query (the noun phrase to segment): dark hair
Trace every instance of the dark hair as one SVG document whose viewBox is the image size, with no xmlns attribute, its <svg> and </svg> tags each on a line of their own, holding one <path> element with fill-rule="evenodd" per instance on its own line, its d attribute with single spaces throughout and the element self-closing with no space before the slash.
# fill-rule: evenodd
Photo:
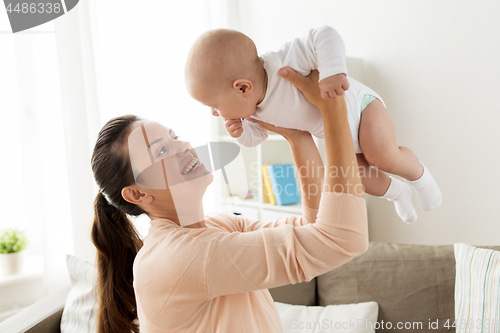
<svg viewBox="0 0 500 333">
<path fill-rule="evenodd" d="M 146 212 L 138 206 L 124 200 L 120 191 L 125 187 L 135 183 L 128 151 L 125 144 L 133 123 L 142 119 L 132 115 L 127 115 L 110 119 L 100 131 L 92 154 L 91 165 L 95 180 L 100 189 L 94 202 L 94 220 L 91 233 L 93 243 L 97 249 L 98 294 L 99 304 L 97 324 L 99 333 L 134 332 L 139 332 L 139 328 L 136 322 L 137 316 L 137 308 L 133 284 L 133 263 L 136 256 L 143 243 L 137 231 L 126 215 L 138 216 Z"/>
</svg>

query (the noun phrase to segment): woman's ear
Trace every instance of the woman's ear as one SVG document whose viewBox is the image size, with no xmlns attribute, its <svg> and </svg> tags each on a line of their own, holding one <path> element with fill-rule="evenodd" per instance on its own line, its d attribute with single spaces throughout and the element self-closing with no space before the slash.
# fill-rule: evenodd
<svg viewBox="0 0 500 333">
<path fill-rule="evenodd" d="M 246 79 L 238 79 L 233 82 L 233 89 L 234 89 L 245 97 L 249 97 L 252 96 L 254 89 L 253 83 L 250 81 Z"/>
<path fill-rule="evenodd" d="M 123 188 L 121 192 L 121 194 L 125 201 L 135 204 L 150 204 L 153 200 L 153 196 L 145 192 L 135 184 Z"/>
</svg>

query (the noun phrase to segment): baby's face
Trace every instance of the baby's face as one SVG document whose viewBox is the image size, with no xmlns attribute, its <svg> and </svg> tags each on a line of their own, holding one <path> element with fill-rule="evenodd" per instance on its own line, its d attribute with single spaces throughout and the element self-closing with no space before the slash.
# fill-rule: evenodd
<svg viewBox="0 0 500 333">
<path fill-rule="evenodd" d="M 237 90 L 229 88 L 225 90 L 207 86 L 197 83 L 190 83 L 193 81 L 187 83 L 188 92 L 194 99 L 210 108 L 214 116 L 220 116 L 226 119 L 232 119 L 247 118 L 255 113 L 256 105 L 257 103 L 254 96 L 246 97 L 239 93 Z"/>
<path fill-rule="evenodd" d="M 199 101 L 203 104 L 211 108 L 213 116 L 220 116 L 226 119 L 233 119 L 246 118 L 250 117 L 255 113 L 256 105 L 253 99 L 247 98 L 240 95 L 233 90 L 228 90 L 227 92 L 213 95 L 213 96 L 205 101 Z"/>
</svg>

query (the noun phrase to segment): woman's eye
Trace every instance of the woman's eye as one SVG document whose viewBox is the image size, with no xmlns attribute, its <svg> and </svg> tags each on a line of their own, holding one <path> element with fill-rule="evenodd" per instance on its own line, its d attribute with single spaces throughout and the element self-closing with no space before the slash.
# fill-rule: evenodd
<svg viewBox="0 0 500 333">
<path fill-rule="evenodd" d="M 164 145 L 158 153 L 157 157 L 158 157 L 163 154 L 167 152 L 168 150 L 166 146 L 165 147 Z M 171 139 L 174 140 L 178 140 L 179 138 L 179 137 L 177 134 L 176 136 Z"/>
<path fill-rule="evenodd" d="M 158 156 L 159 156 L 165 153 L 166 152 L 166 148 L 167 147 L 163 146 L 158 154 Z"/>
</svg>

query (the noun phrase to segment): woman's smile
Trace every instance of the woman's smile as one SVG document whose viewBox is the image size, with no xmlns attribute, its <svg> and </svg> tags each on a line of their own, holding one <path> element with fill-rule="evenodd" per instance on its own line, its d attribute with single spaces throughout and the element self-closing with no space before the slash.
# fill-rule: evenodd
<svg viewBox="0 0 500 333">
<path fill-rule="evenodd" d="M 190 154 L 191 155 L 188 159 L 183 168 L 181 174 L 185 175 L 186 174 L 191 174 L 196 173 L 201 170 L 204 169 L 204 165 L 200 162 L 198 158 Z"/>
</svg>

